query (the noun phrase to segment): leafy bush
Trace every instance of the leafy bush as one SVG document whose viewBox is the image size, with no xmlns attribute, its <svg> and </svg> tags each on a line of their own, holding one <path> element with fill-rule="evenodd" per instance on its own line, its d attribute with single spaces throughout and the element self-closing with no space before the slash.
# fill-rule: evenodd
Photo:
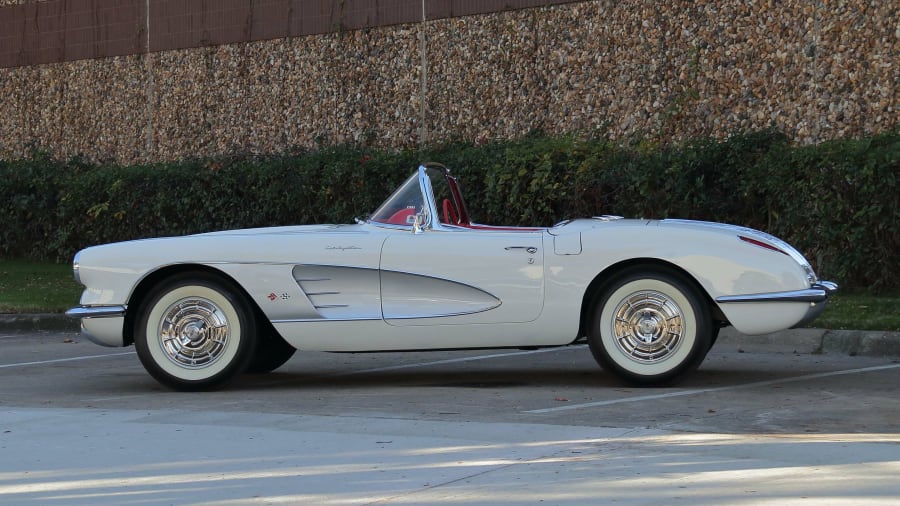
<svg viewBox="0 0 900 506">
<path fill-rule="evenodd" d="M 234 228 L 347 221 L 370 212 L 422 161 L 439 161 L 449 166 L 462 182 L 474 221 L 514 225 L 550 225 L 564 218 L 608 214 L 650 218 L 676 217 L 736 223 L 766 230 L 794 244 L 809 257 L 821 274 L 848 285 L 896 292 L 899 280 L 895 257 L 899 248 L 897 175 L 900 164 L 900 129 L 863 139 L 836 140 L 813 146 L 792 146 L 783 134 L 772 130 L 735 135 L 725 140 L 697 139 L 678 146 L 616 145 L 607 139 L 536 135 L 478 146 L 453 142 L 424 151 L 387 151 L 342 147 L 264 157 L 227 157 L 138 166 L 91 164 L 78 158 L 62 162 L 37 153 L 23 160 L 0 161 L 0 256 L 66 260 L 86 245 L 129 239 Z"/>
<path fill-rule="evenodd" d="M 761 163 L 753 165 L 742 183 L 743 194 L 750 196 L 754 205 L 746 217 L 747 223 L 787 239 L 807 255 L 820 271 L 844 280 L 847 284 L 896 291 L 898 280 L 897 254 L 900 249 L 900 211 L 897 179 L 900 168 L 900 138 L 896 131 L 862 140 L 847 139 L 828 142 L 816 146 L 796 147 L 779 144 Z"/>
</svg>

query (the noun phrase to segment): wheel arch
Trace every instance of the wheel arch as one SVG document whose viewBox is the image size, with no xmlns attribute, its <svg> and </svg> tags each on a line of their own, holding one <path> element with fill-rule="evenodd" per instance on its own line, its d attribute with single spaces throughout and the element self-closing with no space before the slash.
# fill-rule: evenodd
<svg viewBox="0 0 900 506">
<path fill-rule="evenodd" d="M 620 273 L 635 267 L 658 268 L 674 272 L 690 283 L 702 295 L 708 306 L 714 322 L 720 322 L 720 324 L 727 324 L 727 319 L 713 299 L 693 275 L 676 264 L 662 259 L 648 257 L 644 258 L 636 258 L 625 260 L 609 266 L 595 276 L 586 289 L 582 299 L 578 334 L 579 338 L 586 336 L 591 323 L 592 308 L 596 305 L 597 300 L 603 293 L 606 288 Z"/>
<path fill-rule="evenodd" d="M 123 346 L 134 344 L 134 324 L 141 307 L 154 288 L 166 280 L 176 276 L 194 273 L 211 276 L 228 285 L 246 302 L 255 314 L 257 323 L 273 333 L 277 333 L 271 323 L 256 303 L 236 280 L 225 272 L 210 266 L 202 264 L 177 264 L 162 267 L 144 276 L 135 287 L 130 297 L 123 327 Z"/>
</svg>

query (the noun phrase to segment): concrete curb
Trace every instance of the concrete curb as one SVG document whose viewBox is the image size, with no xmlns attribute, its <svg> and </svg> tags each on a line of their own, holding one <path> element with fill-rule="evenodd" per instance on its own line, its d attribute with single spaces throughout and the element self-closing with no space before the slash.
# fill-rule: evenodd
<svg viewBox="0 0 900 506">
<path fill-rule="evenodd" d="M 820 329 L 810 328 L 790 329 L 770 334 L 751 336 L 741 334 L 730 327 L 721 330 L 716 349 L 729 349 L 750 352 L 792 352 L 818 354 L 825 353 L 872 356 L 900 356 L 900 332 Z"/>
<path fill-rule="evenodd" d="M 40 313 L 38 314 L 0 314 L 0 331 L 28 332 L 29 331 L 68 331 L 77 332 L 81 329 L 79 321 L 65 316 L 64 314 L 52 313 Z"/>
<path fill-rule="evenodd" d="M 732 328 L 724 328 L 721 332 L 715 348 L 722 350 L 735 350 L 747 352 L 825 353 L 844 354 L 850 355 L 900 357 L 900 332 L 814 329 L 791 329 L 766 335 L 752 336 L 740 334 Z M 80 327 L 78 320 L 71 319 L 62 314 L 0 314 L 0 332 L 78 332 Z"/>
<path fill-rule="evenodd" d="M 841 330 L 831 330 L 824 336 L 822 348 L 826 351 L 837 352 L 844 352 L 850 355 L 881 356 L 900 356 L 900 332 L 876 332 Z"/>
</svg>

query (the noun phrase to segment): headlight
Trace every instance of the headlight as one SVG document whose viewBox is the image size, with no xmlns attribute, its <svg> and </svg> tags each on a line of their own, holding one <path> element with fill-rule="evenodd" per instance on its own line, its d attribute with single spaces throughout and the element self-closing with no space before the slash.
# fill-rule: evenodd
<svg viewBox="0 0 900 506">
<path fill-rule="evenodd" d="M 79 262 L 80 252 L 77 252 L 73 260 L 73 274 L 74 278 L 77 283 L 81 284 L 80 273 L 80 269 Z"/>
<path fill-rule="evenodd" d="M 808 279 L 810 286 L 818 282 L 817 276 L 811 266 L 808 262 L 805 261 L 800 264 L 804 270 Z"/>
</svg>

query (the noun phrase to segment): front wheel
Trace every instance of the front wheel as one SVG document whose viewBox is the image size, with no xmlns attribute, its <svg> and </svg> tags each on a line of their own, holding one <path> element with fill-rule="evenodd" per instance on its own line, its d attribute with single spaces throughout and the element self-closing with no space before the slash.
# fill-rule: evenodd
<svg viewBox="0 0 900 506">
<path fill-rule="evenodd" d="M 641 385 L 661 385 L 673 382 L 697 368 L 710 348 L 714 329 L 709 309 L 702 294 L 688 279 L 676 272 L 661 268 L 630 268 L 608 284 L 596 303 L 588 340 L 593 355 L 600 365 L 630 383 Z"/>
<path fill-rule="evenodd" d="M 254 314 L 242 296 L 229 285 L 216 278 L 197 274 L 170 279 L 155 288 L 140 307 L 136 322 L 134 340 L 137 353 L 146 370 L 163 385 L 179 390 L 200 390 L 218 386 L 244 371 L 255 350 L 255 334 L 256 324 Z"/>
</svg>

